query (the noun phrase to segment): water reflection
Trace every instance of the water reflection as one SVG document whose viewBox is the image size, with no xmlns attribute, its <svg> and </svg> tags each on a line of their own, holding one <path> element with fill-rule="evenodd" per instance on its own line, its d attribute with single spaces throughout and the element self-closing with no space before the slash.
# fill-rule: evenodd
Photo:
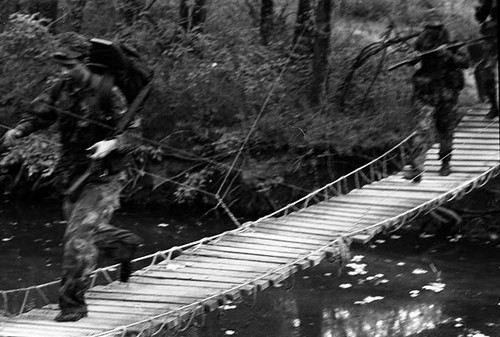
<svg viewBox="0 0 500 337">
<path fill-rule="evenodd" d="M 351 308 L 324 308 L 322 318 L 322 337 L 363 337 L 367 336 L 374 337 L 405 337 L 415 335 L 423 331 L 433 329 L 444 320 L 443 313 L 441 307 L 435 304 L 421 303 L 392 309 L 382 308 L 375 308 L 367 306 L 362 306 Z"/>
</svg>

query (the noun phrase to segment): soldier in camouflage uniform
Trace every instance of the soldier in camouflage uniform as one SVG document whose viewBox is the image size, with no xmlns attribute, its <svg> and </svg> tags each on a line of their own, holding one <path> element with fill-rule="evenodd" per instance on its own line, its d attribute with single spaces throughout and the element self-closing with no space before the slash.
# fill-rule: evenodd
<svg viewBox="0 0 500 337">
<path fill-rule="evenodd" d="M 490 105 L 490 109 L 486 117 L 492 119 L 498 116 L 498 108 L 496 82 L 496 73 L 498 63 L 497 30 L 497 14 L 498 16 L 497 0 L 479 0 L 479 4 L 475 9 L 475 17 L 481 25 L 480 33 L 485 36 L 489 36 L 493 37 L 482 41 L 483 57 L 477 65 L 474 71 L 479 92 L 485 96 Z"/>
<path fill-rule="evenodd" d="M 127 100 L 109 77 L 94 73 L 80 60 L 81 54 L 73 49 L 54 55 L 55 59 L 63 68 L 63 75 L 36 99 L 29 114 L 13 129 L 8 131 L 4 137 L 6 145 L 10 146 L 18 138 L 47 127 L 57 121 L 62 143 L 62 153 L 58 169 L 61 185 L 65 189 L 92 165 L 97 168 L 75 193 L 66 196 L 63 207 L 68 223 L 64 238 L 64 251 L 62 267 L 62 277 L 59 300 L 61 310 L 55 321 L 76 321 L 88 315 L 84 295 L 90 284 L 90 276 L 96 266 L 100 248 L 112 253 L 121 263 L 121 280 L 126 282 L 130 273 L 130 261 L 141 242 L 140 238 L 129 231 L 117 228 L 109 224 L 114 211 L 119 207 L 119 197 L 126 181 L 125 162 L 128 154 L 136 145 L 139 133 L 139 120 L 134 120 L 122 134 L 114 135 L 113 130 L 127 109 Z"/>
<path fill-rule="evenodd" d="M 462 69 L 468 67 L 468 62 L 466 56 L 457 50 L 451 50 L 444 47 L 434 53 L 422 56 L 420 68 L 414 74 L 412 80 L 414 89 L 412 99 L 413 109 L 419 121 L 416 135 L 413 140 L 413 148 L 410 156 L 411 170 L 405 174 L 404 178 L 418 183 L 422 178 L 426 154 L 436 140 L 440 142 L 440 149 L 439 156 L 442 162 L 440 174 L 444 176 L 451 174 L 450 164 L 452 149 L 453 133 L 460 119 L 457 107 L 459 93 L 464 84 Z M 415 44 L 415 49 L 417 53 L 425 52 L 450 43 L 449 32 L 444 28 L 441 16 L 434 10 L 430 10 L 426 17 L 424 30 L 419 36 Z"/>
</svg>

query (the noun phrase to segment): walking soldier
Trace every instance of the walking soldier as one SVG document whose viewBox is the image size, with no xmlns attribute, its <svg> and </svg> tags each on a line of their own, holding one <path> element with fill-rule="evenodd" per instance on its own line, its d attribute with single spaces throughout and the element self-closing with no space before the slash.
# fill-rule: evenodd
<svg viewBox="0 0 500 337">
<path fill-rule="evenodd" d="M 420 58 L 421 66 L 412 76 L 413 90 L 412 104 L 419 121 L 416 135 L 413 140 L 413 149 L 410 155 L 411 169 L 403 177 L 418 183 L 422 178 L 426 154 L 435 141 L 437 130 L 437 140 L 440 144 L 439 158 L 443 162 L 439 173 L 444 176 L 451 174 L 450 164 L 452 149 L 453 133 L 460 119 L 457 108 L 458 96 L 464 85 L 462 69 L 468 67 L 468 62 L 466 56 L 458 50 L 446 47 L 450 42 L 449 32 L 444 26 L 442 19 L 435 9 L 428 11 L 424 25 L 424 30 L 418 37 L 415 43 L 415 52 L 425 54 Z M 430 54 L 425 51 L 437 49 Z"/>
<path fill-rule="evenodd" d="M 57 121 L 61 137 L 62 151 L 58 169 L 61 186 L 66 189 L 87 171 L 84 181 L 79 181 L 66 195 L 63 207 L 68 223 L 64 238 L 64 250 L 59 303 L 61 311 L 55 321 L 76 321 L 88 315 L 84 295 L 90 284 L 90 276 L 97 264 L 99 248 L 111 251 L 121 263 L 121 281 L 127 281 L 130 273 L 130 260 L 142 241 L 138 236 L 126 230 L 120 229 L 109 224 L 114 211 L 119 207 L 119 196 L 126 183 L 127 177 L 125 167 L 129 153 L 137 144 L 140 133 L 140 120 L 136 115 L 118 135 L 114 130 L 126 114 L 128 102 L 125 96 L 114 83 L 114 79 L 103 65 L 86 64 L 83 60 L 90 45 L 89 40 L 81 39 L 81 41 L 73 41 L 73 47 L 53 55 L 55 60 L 63 69 L 61 76 L 53 85 L 33 101 L 31 110 L 14 129 L 8 131 L 4 137 L 6 145 L 10 146 L 19 138 L 49 126 Z"/>
</svg>

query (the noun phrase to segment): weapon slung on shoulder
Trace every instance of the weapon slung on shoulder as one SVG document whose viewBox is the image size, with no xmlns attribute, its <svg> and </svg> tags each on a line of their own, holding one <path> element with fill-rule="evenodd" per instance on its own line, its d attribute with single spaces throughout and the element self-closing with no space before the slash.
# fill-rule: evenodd
<svg viewBox="0 0 500 337">
<path fill-rule="evenodd" d="M 432 54 L 439 51 L 455 48 L 458 48 L 472 43 L 491 38 L 494 36 L 484 36 L 479 38 L 453 43 L 452 43 L 435 48 L 421 53 L 416 56 L 406 60 L 399 62 L 388 67 L 388 72 L 393 70 L 409 64 L 414 64 L 420 60 L 424 56 Z"/>
<path fill-rule="evenodd" d="M 124 131 L 144 102 L 148 96 L 151 90 L 151 82 L 149 82 L 139 93 L 125 113 L 118 125 L 115 131 L 115 135 L 120 133 Z M 66 190 L 65 195 L 72 198 L 82 185 L 91 175 L 95 170 L 99 168 L 99 160 L 92 160 L 89 165 L 86 171 Z"/>
</svg>

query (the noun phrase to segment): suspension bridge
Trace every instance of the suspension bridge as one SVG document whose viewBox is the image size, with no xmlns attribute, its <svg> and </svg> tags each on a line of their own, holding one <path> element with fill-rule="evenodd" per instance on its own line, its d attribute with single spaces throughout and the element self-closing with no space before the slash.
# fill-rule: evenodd
<svg viewBox="0 0 500 337">
<path fill-rule="evenodd" d="M 99 269 L 92 275 L 92 285 L 86 296 L 89 307 L 89 316 L 77 322 L 60 323 L 53 321 L 58 312 L 57 304 L 51 303 L 48 293 L 58 287 L 57 281 L 37 286 L 0 292 L 0 337 L 72 337 L 83 336 L 106 337 L 133 336 L 154 336 L 188 327 L 193 321 L 229 301 L 250 300 L 259 292 L 288 278 L 299 270 L 317 265 L 325 258 L 335 261 L 347 260 L 349 245 L 352 241 L 366 243 L 377 234 L 395 230 L 417 216 L 428 212 L 483 185 L 500 172 L 498 119 L 493 121 L 485 119 L 486 109 L 469 108 L 455 133 L 451 175 L 444 177 L 439 175 L 440 164 L 437 144 L 428 152 L 423 180 L 418 184 L 403 179 L 403 171 L 394 169 L 394 163 L 404 163 L 413 134 L 376 159 L 273 213 L 252 222 L 248 222 L 233 230 L 133 260 L 139 269 L 133 273 L 129 283 L 113 281 L 113 273 L 117 266 Z"/>
</svg>

